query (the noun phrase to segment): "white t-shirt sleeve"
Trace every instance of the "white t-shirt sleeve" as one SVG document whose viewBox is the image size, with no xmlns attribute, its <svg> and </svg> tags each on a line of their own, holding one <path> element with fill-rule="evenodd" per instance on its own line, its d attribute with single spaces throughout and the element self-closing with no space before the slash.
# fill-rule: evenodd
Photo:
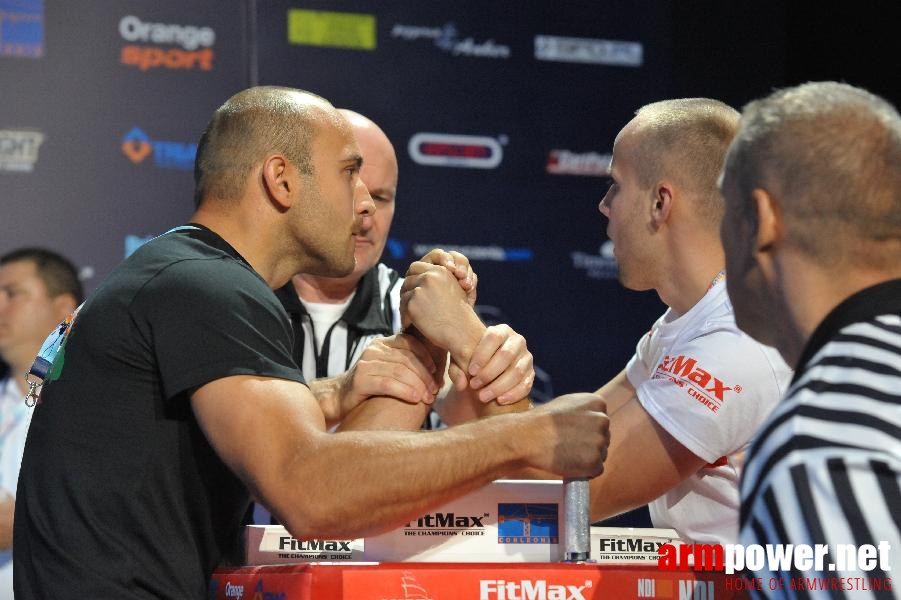
<svg viewBox="0 0 901 600">
<path fill-rule="evenodd" d="M 761 345 L 745 335 L 733 330 L 724 329 L 714 331 L 669 348 L 666 354 L 658 358 L 651 356 L 649 336 L 643 337 L 627 367 L 627 376 L 636 389 L 638 400 L 654 420 L 679 442 L 701 459 L 712 463 L 741 449 L 753 435 L 781 396 L 777 376 Z"/>
<path fill-rule="evenodd" d="M 636 351 L 627 364 L 625 369 L 627 378 L 632 385 L 637 389 L 641 383 L 649 378 L 653 370 L 653 354 L 650 345 L 652 332 L 650 331 L 640 338 L 636 346 Z"/>
</svg>

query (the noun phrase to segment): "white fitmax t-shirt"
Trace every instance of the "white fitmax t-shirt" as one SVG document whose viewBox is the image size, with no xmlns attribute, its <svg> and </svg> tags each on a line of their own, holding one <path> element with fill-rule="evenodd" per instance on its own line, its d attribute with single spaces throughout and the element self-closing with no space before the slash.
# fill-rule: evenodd
<svg viewBox="0 0 901 600">
<path fill-rule="evenodd" d="M 685 539 L 699 543 L 738 543 L 740 456 L 749 441 L 785 392 L 791 378 L 791 371 L 774 349 L 756 342 L 737 328 L 724 281 L 711 288 L 699 302 L 682 316 L 668 309 L 637 344 L 636 352 L 626 367 L 627 378 L 635 388 L 639 402 L 655 421 L 686 448 L 707 462 L 707 466 L 649 504 L 651 518 L 655 527 L 673 528 Z"/>
</svg>

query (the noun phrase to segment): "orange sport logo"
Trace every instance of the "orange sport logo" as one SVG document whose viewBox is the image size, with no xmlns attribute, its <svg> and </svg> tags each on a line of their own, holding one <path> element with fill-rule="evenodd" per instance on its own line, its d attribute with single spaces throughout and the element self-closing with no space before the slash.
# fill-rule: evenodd
<svg viewBox="0 0 901 600">
<path fill-rule="evenodd" d="M 738 385 L 729 386 L 704 368 L 700 367 L 696 359 L 684 355 L 674 356 L 666 355 L 657 367 L 653 378 L 667 378 L 679 387 L 686 388 L 687 394 L 713 412 L 718 412 L 725 400 L 726 392 L 741 393 L 742 387 Z"/>
<path fill-rule="evenodd" d="M 211 71 L 213 67 L 214 53 L 212 49 L 216 36 L 212 28 L 205 26 L 170 24 L 146 22 L 133 15 L 127 15 L 120 20 L 119 27 L 120 36 L 129 43 L 121 48 L 120 63 L 145 71 L 156 68 Z"/>
</svg>

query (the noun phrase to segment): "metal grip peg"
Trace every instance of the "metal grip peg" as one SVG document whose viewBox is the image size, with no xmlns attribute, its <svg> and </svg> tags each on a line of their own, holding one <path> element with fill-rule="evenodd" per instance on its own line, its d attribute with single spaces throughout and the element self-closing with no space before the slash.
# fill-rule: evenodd
<svg viewBox="0 0 901 600">
<path fill-rule="evenodd" d="M 577 478 L 575 479 L 565 479 L 563 484 L 564 490 L 564 562 L 583 562 L 588 561 L 590 554 L 590 513 L 589 478 Z"/>
</svg>

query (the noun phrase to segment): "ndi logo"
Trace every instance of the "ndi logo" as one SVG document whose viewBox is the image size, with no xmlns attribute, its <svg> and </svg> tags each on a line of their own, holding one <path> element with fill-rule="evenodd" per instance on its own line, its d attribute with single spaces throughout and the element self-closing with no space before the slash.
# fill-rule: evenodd
<svg viewBox="0 0 901 600">
<path fill-rule="evenodd" d="M 558 504 L 554 503 L 498 503 L 498 542 L 516 544 L 559 544 Z"/>
<path fill-rule="evenodd" d="M 712 600 L 716 597 L 715 592 L 714 581 L 708 581 L 681 579 L 677 580 L 644 578 L 638 578 L 637 583 L 637 592 L 636 597 L 640 599 L 647 598 L 676 598 L 680 600 Z"/>
<path fill-rule="evenodd" d="M 162 168 L 171 168 L 183 170 L 193 170 L 197 147 L 197 144 L 171 141 L 151 140 L 149 136 L 138 127 L 134 127 L 122 139 L 122 152 L 135 164 L 139 164 L 152 154 L 155 166 Z"/>
</svg>

